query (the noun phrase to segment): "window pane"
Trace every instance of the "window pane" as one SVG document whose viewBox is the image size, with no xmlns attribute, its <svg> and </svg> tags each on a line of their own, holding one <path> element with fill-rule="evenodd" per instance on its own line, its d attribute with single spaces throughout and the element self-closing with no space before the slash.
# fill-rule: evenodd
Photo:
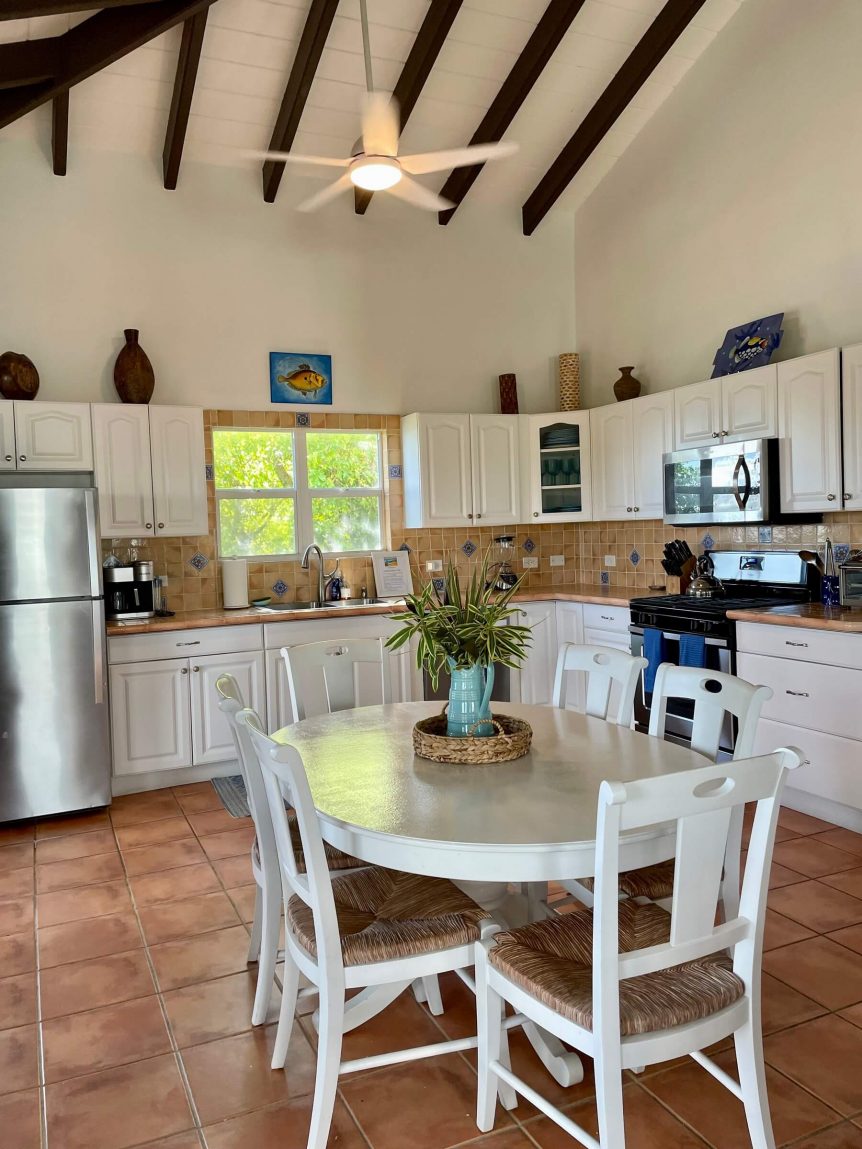
<svg viewBox="0 0 862 1149">
<path fill-rule="evenodd" d="M 315 542 L 326 552 L 376 549 L 381 546 L 381 535 L 378 498 L 373 496 L 360 497 L 312 498 L 313 533 Z"/>
<path fill-rule="evenodd" d="M 278 498 L 223 498 L 218 501 L 220 533 L 220 555 L 229 557 L 278 555 L 296 553 L 294 499 L 285 496 Z"/>
<path fill-rule="evenodd" d="M 380 486 L 379 448 L 379 436 L 373 432 L 343 433 L 310 433 L 306 434 L 308 465 L 308 485 L 310 489 L 355 488 L 376 488 Z"/>
<path fill-rule="evenodd" d="M 249 489 L 256 490 L 290 488 L 295 486 L 293 450 L 293 436 L 290 432 L 270 431 L 230 431 L 213 429 L 213 442 L 216 489 Z"/>
</svg>

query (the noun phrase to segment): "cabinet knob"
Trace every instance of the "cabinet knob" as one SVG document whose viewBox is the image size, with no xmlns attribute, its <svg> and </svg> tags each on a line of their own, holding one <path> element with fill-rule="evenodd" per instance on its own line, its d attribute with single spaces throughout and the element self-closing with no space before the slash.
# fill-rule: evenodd
<svg viewBox="0 0 862 1149">
<path fill-rule="evenodd" d="M 198 673 L 200 669 L 199 666 L 196 665 L 192 667 L 193 672 Z"/>
<path fill-rule="evenodd" d="M 472 520 L 474 517 L 473 513 L 468 513 L 468 518 Z"/>
<path fill-rule="evenodd" d="M 188 668 L 186 667 L 182 667 L 180 672 L 183 676 L 188 674 Z"/>
<path fill-rule="evenodd" d="M 476 515 L 476 519 L 481 519 L 482 516 L 481 513 L 477 513 Z"/>
<path fill-rule="evenodd" d="M 852 493 L 846 492 L 845 491 L 843 497 L 845 501 L 849 501 L 853 499 L 853 497 Z"/>
<path fill-rule="evenodd" d="M 164 525 L 165 525 L 163 522 L 159 522 L 157 525 L 159 529 L 164 529 Z"/>
<path fill-rule="evenodd" d="M 13 456 L 11 454 L 7 454 L 5 457 L 5 461 L 11 461 L 13 460 Z"/>
<path fill-rule="evenodd" d="M 626 509 L 628 513 L 631 513 L 633 511 L 633 507 L 628 505 Z"/>
<path fill-rule="evenodd" d="M 638 506 L 634 506 L 633 509 L 634 512 L 637 513 L 641 510 L 640 509 Z"/>
<path fill-rule="evenodd" d="M 149 530 L 152 529 L 152 523 L 148 522 L 146 523 L 145 524 L 145 529 Z"/>
<path fill-rule="evenodd" d="M 831 502 L 836 500 L 836 495 L 832 493 L 828 493 L 830 494 L 827 494 L 827 501 Z"/>
<path fill-rule="evenodd" d="M 19 458 L 20 461 L 26 461 L 26 455 L 20 455 Z"/>
<path fill-rule="evenodd" d="M 725 437 L 729 436 L 729 431 L 725 430 L 722 430 L 721 435 Z"/>
<path fill-rule="evenodd" d="M 533 512 L 533 517 L 539 517 L 539 512 Z"/>
</svg>

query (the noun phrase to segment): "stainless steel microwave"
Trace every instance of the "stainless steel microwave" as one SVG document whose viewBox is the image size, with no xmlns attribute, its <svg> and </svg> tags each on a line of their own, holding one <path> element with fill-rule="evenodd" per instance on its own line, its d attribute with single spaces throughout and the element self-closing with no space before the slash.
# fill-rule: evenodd
<svg viewBox="0 0 862 1149">
<path fill-rule="evenodd" d="M 732 443 L 721 443 L 711 446 L 665 454 L 663 460 L 664 521 L 673 524 L 759 524 L 781 520 L 778 445 L 778 440 L 758 439 Z"/>
<path fill-rule="evenodd" d="M 839 590 L 841 606 L 862 609 L 862 561 L 855 560 L 845 563 L 839 567 Z"/>
</svg>

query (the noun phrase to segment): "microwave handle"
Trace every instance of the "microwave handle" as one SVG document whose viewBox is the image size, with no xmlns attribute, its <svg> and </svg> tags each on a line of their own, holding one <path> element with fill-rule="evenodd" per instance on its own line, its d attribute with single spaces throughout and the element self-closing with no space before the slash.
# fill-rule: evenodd
<svg viewBox="0 0 862 1149">
<path fill-rule="evenodd" d="M 736 502 L 740 510 L 744 511 L 750 498 L 752 491 L 752 483 L 750 470 L 743 454 L 740 454 L 733 473 L 733 491 Z M 745 477 L 745 486 L 744 491 L 740 491 L 739 477 L 742 472 Z"/>
</svg>

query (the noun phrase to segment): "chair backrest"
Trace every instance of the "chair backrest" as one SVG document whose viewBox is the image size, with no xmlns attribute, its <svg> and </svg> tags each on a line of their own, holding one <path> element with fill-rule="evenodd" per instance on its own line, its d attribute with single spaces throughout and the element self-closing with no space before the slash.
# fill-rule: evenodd
<svg viewBox="0 0 862 1149">
<path fill-rule="evenodd" d="M 258 715 L 250 709 L 244 709 L 237 715 L 237 724 L 244 729 L 254 750 L 264 783 L 282 880 L 285 889 L 298 896 L 311 909 L 317 953 L 317 964 L 331 973 L 343 972 L 340 936 L 330 875 L 317 815 L 301 756 L 295 748 L 274 742 L 265 731 Z M 304 859 L 304 874 L 299 870 L 285 807 L 285 798 L 295 811 Z"/>
<path fill-rule="evenodd" d="M 736 718 L 738 727 L 734 751 L 734 759 L 749 757 L 752 753 L 757 726 L 764 703 L 772 697 L 772 690 L 765 686 L 755 686 L 737 677 L 719 671 L 665 664 L 658 668 L 653 692 L 649 731 L 652 736 L 664 738 L 669 699 L 686 699 L 695 703 L 691 740 L 691 748 L 714 761 L 718 756 L 723 725 L 727 714 Z"/>
<path fill-rule="evenodd" d="M 552 705 L 562 708 L 566 706 L 566 680 L 568 672 L 581 671 L 586 673 L 586 714 L 626 727 L 631 724 L 635 694 L 641 670 L 647 665 L 647 660 L 611 647 L 566 643 L 561 645 L 557 661 L 552 698 Z M 611 709 L 612 690 L 616 697 L 616 705 Z"/>
<path fill-rule="evenodd" d="M 381 638 L 315 642 L 282 648 L 281 653 L 285 663 L 291 709 L 297 720 L 365 705 L 391 702 L 391 688 L 389 666 Z"/>
<path fill-rule="evenodd" d="M 769 871 L 783 784 L 787 770 L 802 765 L 802 755 L 796 749 L 781 749 L 769 755 L 702 767 L 624 784 L 603 782 L 598 800 L 596 872 L 593 937 L 595 1032 L 619 1033 L 619 981 L 664 969 L 729 949 L 733 956 L 734 969 L 749 988 L 754 982 L 761 956 Z M 668 821 L 676 824 L 676 872 L 670 922 L 670 941 L 621 954 L 619 950 L 619 908 L 620 836 Z M 757 804 L 738 913 L 716 926 L 716 913 L 731 822 L 749 801 Z"/>
</svg>

